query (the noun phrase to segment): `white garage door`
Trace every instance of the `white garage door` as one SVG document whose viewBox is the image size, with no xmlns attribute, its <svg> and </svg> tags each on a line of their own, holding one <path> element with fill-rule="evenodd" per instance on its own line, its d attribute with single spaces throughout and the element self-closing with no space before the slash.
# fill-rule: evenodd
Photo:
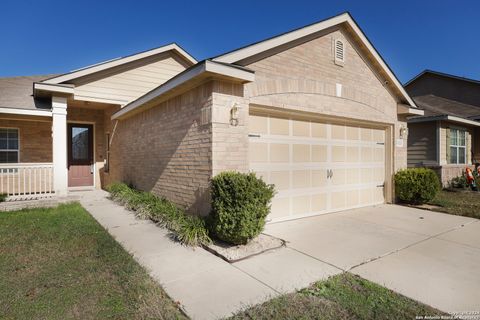
<svg viewBox="0 0 480 320">
<path fill-rule="evenodd" d="M 385 130 L 351 125 L 274 117 L 270 116 L 250 115 L 249 124 L 249 146 L 250 170 L 257 172 L 266 182 L 275 184 L 277 193 L 272 203 L 272 210 L 268 219 L 274 221 L 284 220 L 384 203 L 385 159 Z"/>
</svg>

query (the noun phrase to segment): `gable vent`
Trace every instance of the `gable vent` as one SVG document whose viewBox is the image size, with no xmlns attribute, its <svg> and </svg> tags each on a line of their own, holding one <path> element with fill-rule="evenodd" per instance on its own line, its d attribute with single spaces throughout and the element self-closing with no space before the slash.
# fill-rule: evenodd
<svg viewBox="0 0 480 320">
<path fill-rule="evenodd" d="M 334 54 L 335 62 L 338 63 L 343 64 L 345 61 L 345 48 L 343 40 L 337 39 L 334 42 Z"/>
</svg>

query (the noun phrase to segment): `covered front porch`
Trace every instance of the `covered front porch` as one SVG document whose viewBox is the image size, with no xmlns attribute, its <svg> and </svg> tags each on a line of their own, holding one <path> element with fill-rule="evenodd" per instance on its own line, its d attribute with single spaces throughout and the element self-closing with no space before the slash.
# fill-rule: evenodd
<svg viewBox="0 0 480 320">
<path fill-rule="evenodd" d="M 46 104 L 51 104 L 51 109 L 24 110 L 0 108 L 0 194 L 7 196 L 7 201 L 28 200 L 55 197 L 66 197 L 71 191 L 80 190 L 98 189 L 103 187 L 105 175 L 108 175 L 108 142 L 111 136 L 110 117 L 119 107 L 115 105 L 74 100 L 73 96 L 62 95 L 58 96 L 44 96 Z"/>
</svg>

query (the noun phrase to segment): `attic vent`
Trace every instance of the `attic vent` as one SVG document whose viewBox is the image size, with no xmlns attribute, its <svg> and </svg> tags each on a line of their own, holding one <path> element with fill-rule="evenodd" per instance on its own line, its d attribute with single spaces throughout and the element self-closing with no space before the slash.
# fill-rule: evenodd
<svg viewBox="0 0 480 320">
<path fill-rule="evenodd" d="M 343 40 L 337 39 L 334 42 L 334 59 L 336 64 L 343 65 L 343 64 L 345 61 L 345 48 Z"/>
</svg>

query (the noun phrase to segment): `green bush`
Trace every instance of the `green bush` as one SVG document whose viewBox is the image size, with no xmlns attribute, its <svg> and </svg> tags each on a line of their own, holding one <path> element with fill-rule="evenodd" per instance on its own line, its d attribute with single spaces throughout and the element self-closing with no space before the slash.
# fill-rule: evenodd
<svg viewBox="0 0 480 320">
<path fill-rule="evenodd" d="M 450 180 L 449 185 L 452 188 L 461 188 L 465 189 L 468 187 L 468 183 L 466 177 L 463 175 L 454 178 Z"/>
<path fill-rule="evenodd" d="M 232 244 L 244 244 L 255 237 L 260 234 L 264 227 L 266 218 L 270 211 L 270 202 L 274 195 L 274 186 L 267 184 L 253 173 L 246 174 L 237 172 L 223 172 L 213 178 L 211 184 L 212 210 L 208 222 L 208 226 L 211 232 L 219 239 Z"/>
<path fill-rule="evenodd" d="M 401 201 L 412 204 L 421 204 L 426 203 L 433 199 L 440 190 L 441 186 L 439 179 L 435 172 L 433 170 L 425 168 L 411 168 L 407 169 L 401 170 L 395 174 L 395 187 L 396 195 Z"/>
<path fill-rule="evenodd" d="M 6 200 L 8 196 L 8 194 L 4 193 L 0 193 L 0 202 L 2 202 L 6 201 Z"/>
<path fill-rule="evenodd" d="M 145 219 L 149 219 L 156 223 L 169 229 L 175 236 L 178 241 L 186 245 L 194 246 L 207 244 L 211 242 L 204 219 L 198 216 L 188 215 L 181 209 L 171 202 L 164 198 L 160 198 L 148 192 L 139 191 L 123 183 L 113 183 L 106 188 L 110 192 L 112 200 L 118 202 L 134 212 L 139 217 Z"/>
</svg>

